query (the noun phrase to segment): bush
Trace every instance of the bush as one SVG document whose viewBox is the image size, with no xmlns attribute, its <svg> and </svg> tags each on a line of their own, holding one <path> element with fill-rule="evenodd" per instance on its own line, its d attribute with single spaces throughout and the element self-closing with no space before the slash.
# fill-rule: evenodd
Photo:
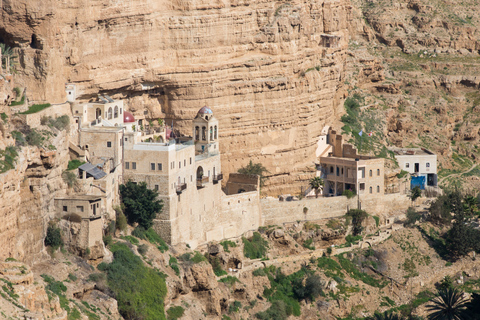
<svg viewBox="0 0 480 320">
<path fill-rule="evenodd" d="M 215 256 L 208 255 L 208 253 L 206 253 L 205 256 L 208 260 L 211 265 L 214 272 L 217 277 L 224 275 L 228 274 L 227 273 L 223 268 L 219 258 Z"/>
<path fill-rule="evenodd" d="M 117 243 L 110 246 L 114 256 L 113 262 L 105 266 L 108 284 L 118 302 L 118 308 L 121 315 L 126 319 L 139 319 L 150 320 L 165 319 L 164 301 L 167 291 L 165 281 L 158 272 L 145 266 L 140 258 L 133 253 L 126 244 Z"/>
<path fill-rule="evenodd" d="M 254 232 L 252 238 L 250 239 L 242 238 L 242 240 L 244 244 L 244 253 L 245 257 L 252 259 L 257 259 L 265 257 L 266 254 L 268 250 L 268 242 L 262 238 L 262 237 L 259 232 Z"/>
<path fill-rule="evenodd" d="M 361 225 L 364 220 L 368 215 L 364 210 L 356 209 L 350 209 L 347 213 L 346 215 L 352 218 L 353 231 L 352 229 L 352 231 L 355 236 L 361 233 L 363 229 Z"/>
<path fill-rule="evenodd" d="M 285 320 L 289 317 L 286 311 L 286 307 L 284 301 L 280 300 L 276 300 L 271 303 L 273 304 L 266 310 L 266 311 L 255 314 L 256 318 L 262 320 L 269 320 L 273 319 L 278 320 Z"/>
<path fill-rule="evenodd" d="M 61 235 L 61 230 L 53 224 L 48 226 L 47 231 L 46 237 L 44 242 L 46 246 L 50 246 L 54 252 L 55 251 L 60 247 L 64 245 Z"/>
<path fill-rule="evenodd" d="M 235 242 L 227 240 L 223 241 L 219 243 L 223 246 L 225 252 L 230 252 L 229 249 L 229 247 L 233 247 L 232 248 L 237 246 Z"/>
<path fill-rule="evenodd" d="M 184 308 L 180 306 L 175 306 L 170 308 L 169 308 L 167 312 L 167 320 L 176 320 L 184 315 Z"/>
<path fill-rule="evenodd" d="M 170 256 L 169 262 L 169 266 L 174 270 L 177 276 L 181 275 L 180 274 L 180 271 L 178 266 L 178 262 L 176 258 L 172 256 Z"/>
<path fill-rule="evenodd" d="M 344 238 L 346 239 L 346 243 L 349 247 L 351 244 L 355 244 L 357 243 L 363 239 L 362 236 L 358 235 L 359 236 L 348 235 Z"/>
<path fill-rule="evenodd" d="M 25 138 L 25 142 L 26 141 L 28 145 L 40 147 L 41 146 L 44 139 L 44 137 L 34 129 L 32 129 L 26 134 Z"/>
<path fill-rule="evenodd" d="M 75 159 L 70 161 L 69 160 L 67 170 L 72 170 L 76 169 L 80 166 L 86 163 L 85 162 Z"/>
<path fill-rule="evenodd" d="M 121 213 L 117 215 L 116 222 L 116 227 L 121 231 L 126 231 L 127 227 L 127 221 L 126 216 L 122 213 Z"/>
<path fill-rule="evenodd" d="M 249 164 L 243 167 L 238 170 L 238 173 L 242 174 L 253 175 L 258 175 L 260 179 L 260 186 L 263 186 L 264 182 L 267 177 L 265 177 L 265 174 L 269 172 L 268 171 L 262 164 L 258 163 L 253 164 L 252 160 L 250 160 Z"/>
<path fill-rule="evenodd" d="M 343 195 L 347 197 L 349 199 L 350 199 L 356 196 L 356 192 L 352 190 L 344 190 L 342 194 Z"/>
<path fill-rule="evenodd" d="M 237 282 L 241 282 L 238 279 L 238 278 L 231 276 L 227 276 L 225 277 L 220 279 L 219 282 L 225 283 L 229 286 L 231 286 Z"/>
<path fill-rule="evenodd" d="M 315 246 L 313 244 L 312 246 L 313 240 L 313 238 L 308 238 L 310 239 L 305 240 L 302 246 L 306 248 L 311 250 L 315 250 Z"/>
<path fill-rule="evenodd" d="M 406 219 L 405 226 L 412 226 L 421 218 L 421 214 L 414 209 L 413 207 L 409 207 L 407 210 L 406 215 Z"/>
<path fill-rule="evenodd" d="M 69 272 L 68 279 L 72 281 L 76 281 L 78 279 L 74 274 L 70 273 Z"/>
<path fill-rule="evenodd" d="M 103 241 L 105 246 L 110 246 L 108 245 L 112 244 L 113 240 L 111 235 L 108 235 L 103 237 Z"/>
<path fill-rule="evenodd" d="M 157 200 L 158 192 L 148 189 L 145 182 L 141 182 L 137 184 L 130 181 L 125 184 L 120 185 L 120 193 L 125 209 L 124 213 L 131 224 L 136 222 L 145 229 L 149 229 L 153 224 L 153 220 L 157 213 L 161 211 L 163 206 L 160 200 Z"/>
<path fill-rule="evenodd" d="M 2 120 L 5 124 L 7 122 L 8 116 L 7 114 L 3 112 L 3 113 L 0 114 Z"/>
<path fill-rule="evenodd" d="M 252 272 L 253 276 L 266 276 L 266 274 L 264 270 L 265 269 L 260 268 L 258 269 L 257 269 Z"/>
<path fill-rule="evenodd" d="M 240 301 L 235 300 L 229 307 L 228 313 L 231 313 L 238 312 L 242 305 Z"/>
<path fill-rule="evenodd" d="M 144 240 L 148 240 L 149 242 L 153 244 L 158 245 L 157 247 L 162 253 L 168 250 L 168 246 L 164 240 L 151 228 L 150 227 L 147 231 L 141 226 L 139 226 L 133 230 L 132 235 Z M 126 219 L 125 221 L 125 226 L 126 224 Z"/>
<path fill-rule="evenodd" d="M 148 250 L 148 246 L 146 244 L 142 244 L 140 245 L 139 245 L 137 249 L 138 251 L 142 256 L 146 254 Z"/>
<path fill-rule="evenodd" d="M 193 255 L 192 261 L 195 263 L 199 263 L 204 261 L 208 261 L 200 252 L 196 251 L 194 257 Z"/>
<path fill-rule="evenodd" d="M 68 129 L 68 127 L 70 123 L 70 119 L 67 115 L 63 115 L 53 120 L 54 119 L 49 119 L 50 125 L 58 130 L 61 130 Z"/>
</svg>

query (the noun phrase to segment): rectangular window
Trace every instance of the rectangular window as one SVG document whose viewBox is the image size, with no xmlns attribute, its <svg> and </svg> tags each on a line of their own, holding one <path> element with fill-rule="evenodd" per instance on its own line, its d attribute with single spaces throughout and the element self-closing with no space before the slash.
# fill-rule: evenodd
<svg viewBox="0 0 480 320">
<path fill-rule="evenodd" d="M 132 162 L 132 169 L 135 170 L 136 170 L 136 162 Z"/>
<path fill-rule="evenodd" d="M 129 162 L 125 162 L 125 169 L 129 169 L 129 165 L 130 163 Z"/>
<path fill-rule="evenodd" d="M 190 157 L 190 166 L 192 163 L 192 157 Z"/>
<path fill-rule="evenodd" d="M 77 211 L 78 212 L 84 212 L 84 207 L 82 206 L 78 206 L 76 207 Z"/>
<path fill-rule="evenodd" d="M 151 163 L 151 170 L 154 171 L 155 169 L 155 163 Z"/>
<path fill-rule="evenodd" d="M 107 141 L 107 147 L 110 148 L 111 146 L 111 141 Z"/>
<path fill-rule="evenodd" d="M 430 163 L 428 161 L 426 164 L 427 169 L 428 168 L 430 167 Z"/>
<path fill-rule="evenodd" d="M 364 191 L 365 189 L 365 183 L 360 183 L 360 187 L 359 185 L 361 191 Z"/>
<path fill-rule="evenodd" d="M 181 161 L 179 161 L 179 170 L 181 167 Z"/>
<path fill-rule="evenodd" d="M 409 168 L 409 163 L 406 163 L 405 166 L 405 168 Z"/>
<path fill-rule="evenodd" d="M 186 158 L 184 161 L 184 166 L 186 166 Z"/>
<path fill-rule="evenodd" d="M 68 211 L 68 210 L 67 206 L 63 206 L 63 210 L 64 212 Z"/>
<path fill-rule="evenodd" d="M 154 187 L 155 191 L 158 191 L 159 189 L 159 185 L 155 185 Z"/>
<path fill-rule="evenodd" d="M 125 137 L 125 141 L 128 141 L 128 139 L 129 138 Z"/>
<path fill-rule="evenodd" d="M 157 170 L 162 171 L 162 163 L 157 163 Z"/>
<path fill-rule="evenodd" d="M 97 202 L 96 207 L 99 208 L 99 203 L 98 204 Z"/>
<path fill-rule="evenodd" d="M 380 176 L 380 169 L 377 169 L 377 176 Z"/>
</svg>

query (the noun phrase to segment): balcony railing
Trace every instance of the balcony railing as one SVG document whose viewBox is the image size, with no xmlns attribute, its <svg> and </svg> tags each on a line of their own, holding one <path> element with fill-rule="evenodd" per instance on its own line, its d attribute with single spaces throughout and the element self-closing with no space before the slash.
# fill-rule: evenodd
<svg viewBox="0 0 480 320">
<path fill-rule="evenodd" d="M 178 184 L 176 187 L 176 192 L 177 194 L 181 194 L 187 187 L 187 184 L 185 183 L 180 183 L 182 184 Z"/>
<path fill-rule="evenodd" d="M 205 187 L 205 184 L 209 182 L 209 178 L 208 176 L 204 176 L 201 178 L 197 178 L 197 188 L 201 188 Z"/>
<path fill-rule="evenodd" d="M 223 180 L 223 173 L 219 173 L 221 174 L 215 175 L 213 177 L 213 183 L 217 183 L 222 180 Z"/>
</svg>

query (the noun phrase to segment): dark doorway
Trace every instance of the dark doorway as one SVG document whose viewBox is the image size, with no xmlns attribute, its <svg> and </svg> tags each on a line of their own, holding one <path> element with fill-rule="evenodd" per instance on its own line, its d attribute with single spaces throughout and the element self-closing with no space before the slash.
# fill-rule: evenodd
<svg viewBox="0 0 480 320">
<path fill-rule="evenodd" d="M 414 166 L 414 172 L 417 173 L 419 172 L 419 163 L 415 163 Z"/>
</svg>

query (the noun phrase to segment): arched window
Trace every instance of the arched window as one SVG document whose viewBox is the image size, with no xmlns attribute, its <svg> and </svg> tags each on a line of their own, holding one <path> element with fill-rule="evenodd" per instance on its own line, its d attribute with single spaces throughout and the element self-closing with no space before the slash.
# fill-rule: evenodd
<svg viewBox="0 0 480 320">
<path fill-rule="evenodd" d="M 204 125 L 202 128 L 202 140 L 204 141 L 208 140 L 206 138 L 206 128 Z"/>
<path fill-rule="evenodd" d="M 115 106 L 114 109 L 114 118 L 118 118 L 118 106 Z"/>
<path fill-rule="evenodd" d="M 214 127 L 210 126 L 210 140 L 213 140 L 213 128 Z"/>
<path fill-rule="evenodd" d="M 122 113 L 122 108 L 120 108 L 120 116 Z"/>
<path fill-rule="evenodd" d="M 111 106 L 108 110 L 107 116 L 109 120 L 112 119 L 112 110 Z"/>
<path fill-rule="evenodd" d="M 371 192 L 373 191 L 371 185 L 369 188 L 369 193 L 373 193 Z"/>
<path fill-rule="evenodd" d="M 369 171 L 369 176 L 372 177 L 372 170 Z"/>
<path fill-rule="evenodd" d="M 96 118 L 97 120 L 100 116 L 101 118 L 102 112 L 100 108 L 99 108 L 97 108 L 96 111 Z"/>
<path fill-rule="evenodd" d="M 199 141 L 197 140 L 199 140 L 200 131 L 199 126 L 196 126 L 195 129 L 195 140 Z"/>
<path fill-rule="evenodd" d="M 380 191 L 380 186 L 377 186 L 377 193 L 381 192 Z"/>
<path fill-rule="evenodd" d="M 217 128 L 217 127 L 215 124 L 214 131 L 214 138 L 215 140 L 218 139 Z"/>
<path fill-rule="evenodd" d="M 202 167 L 200 165 L 197 169 L 196 176 L 198 181 L 199 178 L 201 180 L 203 178 L 204 172 Z"/>
<path fill-rule="evenodd" d="M 377 169 L 377 176 L 380 176 L 380 169 Z"/>
</svg>

